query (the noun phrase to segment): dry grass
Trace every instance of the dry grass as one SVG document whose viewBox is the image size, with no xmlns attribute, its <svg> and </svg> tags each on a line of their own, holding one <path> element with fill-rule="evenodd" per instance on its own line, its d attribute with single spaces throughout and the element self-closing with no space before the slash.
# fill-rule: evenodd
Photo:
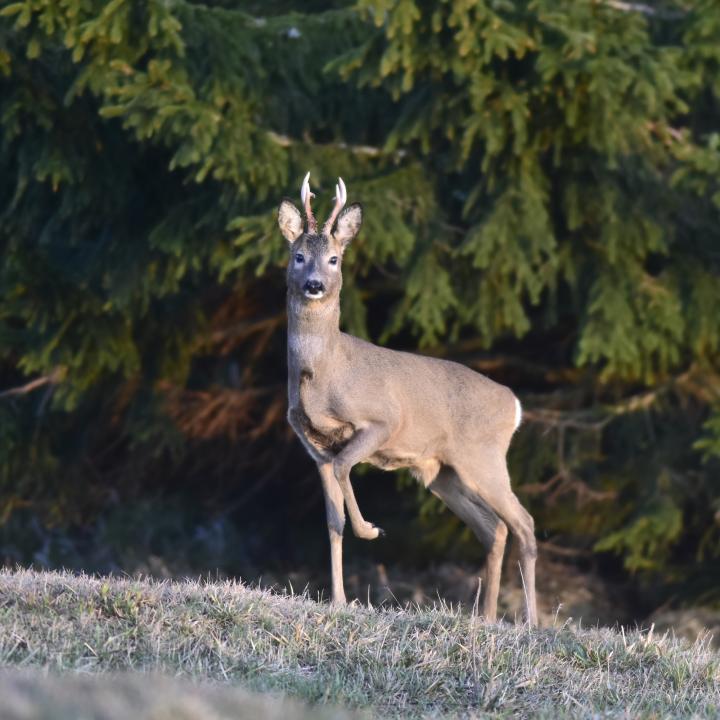
<svg viewBox="0 0 720 720">
<path fill-rule="evenodd" d="M 538 717 L 717 717 L 720 712 L 720 658 L 704 640 L 693 645 L 664 636 L 606 630 L 574 630 L 564 626 L 534 631 L 505 624 L 486 625 L 463 612 L 443 607 L 427 610 L 370 609 L 359 605 L 338 609 L 301 597 L 285 597 L 231 583 L 158 582 L 80 577 L 67 574 L 0 571 L 0 665 L 64 672 L 102 673 L 132 671 L 169 674 L 203 682 L 221 683 L 222 703 L 245 703 L 236 687 L 291 696 L 308 702 L 369 709 L 373 716 L 395 717 L 440 716 L 485 717 L 527 716 Z M 5 675 L 0 686 L 0 697 L 16 683 L 37 687 L 39 705 L 82 680 L 58 678 L 38 682 Z M 124 683 L 143 683 L 134 678 L 97 682 L 97 698 Z M 167 681 L 147 680 L 143 698 L 161 697 Z M 214 695 L 185 682 L 181 693 L 197 694 L 197 702 Z M 225 717 L 220 710 L 196 717 Z M 251 697 L 247 702 L 272 702 Z"/>
<path fill-rule="evenodd" d="M 29 671 L 0 673 L 0 717 L 4 720 L 134 720 L 348 720 L 360 717 L 336 708 L 310 708 L 298 702 L 266 694 L 253 694 L 240 689 L 198 684 L 175 680 L 164 677 L 125 673 L 109 675 L 50 675 Z"/>
</svg>

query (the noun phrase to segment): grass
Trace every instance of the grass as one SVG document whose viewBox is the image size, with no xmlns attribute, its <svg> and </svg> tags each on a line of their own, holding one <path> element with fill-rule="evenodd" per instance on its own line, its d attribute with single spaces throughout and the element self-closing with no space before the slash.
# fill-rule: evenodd
<svg viewBox="0 0 720 720">
<path fill-rule="evenodd" d="M 717 717 L 720 712 L 720 657 L 706 639 L 693 644 L 667 636 L 602 629 L 579 630 L 564 626 L 534 630 L 506 624 L 487 625 L 463 611 L 441 606 L 431 609 L 376 609 L 355 605 L 340 609 L 302 597 L 287 597 L 229 582 L 154 582 L 145 580 L 92 578 L 67 574 L 0 570 L 0 666 L 25 670 L 0 673 L 0 697 L 20 697 L 22 702 L 48 705 L 58 715 L 26 714 L 18 717 L 59 717 L 60 696 L 77 702 L 76 684 L 85 683 L 87 703 L 122 702 L 145 697 L 142 706 L 189 697 L 188 705 L 218 702 L 218 708 L 180 717 L 289 717 L 286 695 L 313 706 L 291 705 L 298 718 L 318 716 L 317 704 L 325 706 L 326 718 L 363 708 L 376 717 L 507 717 L 513 715 L 540 717 Z M 137 672 L 175 676 L 175 680 L 135 676 Z M 166 717 L 160 711 L 145 715 L 132 711 L 138 717 Z"/>
<path fill-rule="evenodd" d="M 311 708 L 294 701 L 266 694 L 262 695 L 249 693 L 240 689 L 188 683 L 164 677 L 135 674 L 52 676 L 25 671 L 0 674 L 0 717 L 5 720 L 88 720 L 95 718 L 106 720 L 248 720 L 352 720 L 353 714 L 335 708 Z"/>
</svg>

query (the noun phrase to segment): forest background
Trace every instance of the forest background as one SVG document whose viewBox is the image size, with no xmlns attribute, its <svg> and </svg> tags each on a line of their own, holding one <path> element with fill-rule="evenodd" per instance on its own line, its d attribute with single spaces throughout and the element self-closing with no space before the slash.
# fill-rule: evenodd
<svg viewBox="0 0 720 720">
<path fill-rule="evenodd" d="M 524 402 L 526 420 L 509 453 L 515 488 L 536 519 L 540 547 L 635 588 L 645 610 L 662 603 L 720 604 L 720 137 L 720 5 L 714 0 L 633 3 L 614 0 L 309 0 L 209 0 L 3 0 L 0 6 L 0 557 L 6 563 L 131 572 L 153 560 L 170 574 L 218 572 L 250 578 L 327 564 L 322 494 L 314 467 L 286 425 L 284 243 L 274 214 L 281 196 L 297 197 L 302 176 L 310 169 L 319 215 L 329 210 L 337 175 L 365 208 L 365 226 L 344 262 L 343 328 L 381 344 L 456 359 L 512 387 Z M 353 546 L 348 555 L 420 568 L 449 559 L 480 565 L 483 551 L 458 521 L 406 478 L 368 472 L 354 480 L 366 516 L 388 529 L 388 540 Z"/>
</svg>

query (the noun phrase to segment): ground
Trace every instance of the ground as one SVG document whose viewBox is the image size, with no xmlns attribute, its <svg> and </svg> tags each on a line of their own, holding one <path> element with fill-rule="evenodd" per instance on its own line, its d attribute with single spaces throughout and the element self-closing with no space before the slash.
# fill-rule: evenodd
<svg viewBox="0 0 720 720">
<path fill-rule="evenodd" d="M 184 718 L 257 716 L 259 702 L 266 716 L 316 717 L 320 704 L 326 717 L 349 717 L 364 709 L 376 717 L 505 717 L 513 714 L 536 717 L 717 717 L 720 712 L 720 658 L 706 639 L 692 644 L 664 634 L 596 629 L 581 630 L 559 623 L 536 630 L 507 623 L 485 624 L 466 609 L 441 605 L 426 609 L 371 608 L 357 604 L 339 609 L 303 596 L 288 597 L 230 582 L 156 582 L 139 579 L 93 578 L 62 573 L 0 570 L 0 696 L 13 699 L 21 710 L 6 717 L 74 717 L 73 703 L 85 702 L 84 717 L 100 717 L 99 707 L 117 708 L 115 715 L 103 708 L 103 717 L 170 717 L 183 697 Z M 286 696 L 303 704 L 287 704 Z"/>
</svg>

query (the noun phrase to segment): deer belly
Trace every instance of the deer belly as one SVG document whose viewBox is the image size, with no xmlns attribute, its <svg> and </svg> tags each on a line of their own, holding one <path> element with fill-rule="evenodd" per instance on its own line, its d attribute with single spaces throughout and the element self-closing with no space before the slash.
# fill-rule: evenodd
<svg viewBox="0 0 720 720">
<path fill-rule="evenodd" d="M 402 455 L 397 455 L 394 453 L 377 452 L 368 458 L 369 463 L 382 470 L 398 470 L 404 467 L 412 467 L 415 462 L 415 458 Z"/>
<path fill-rule="evenodd" d="M 440 461 L 434 457 L 422 457 L 416 454 L 402 454 L 396 453 L 378 452 L 371 456 L 368 461 L 373 465 L 384 470 L 395 470 L 403 468 L 407 468 L 414 477 L 427 488 L 437 476 L 441 466 Z"/>
<path fill-rule="evenodd" d="M 368 458 L 368 462 L 377 467 L 384 470 L 394 470 L 402 468 L 413 468 L 419 457 L 408 454 L 402 454 L 385 451 L 378 451 Z"/>
</svg>

